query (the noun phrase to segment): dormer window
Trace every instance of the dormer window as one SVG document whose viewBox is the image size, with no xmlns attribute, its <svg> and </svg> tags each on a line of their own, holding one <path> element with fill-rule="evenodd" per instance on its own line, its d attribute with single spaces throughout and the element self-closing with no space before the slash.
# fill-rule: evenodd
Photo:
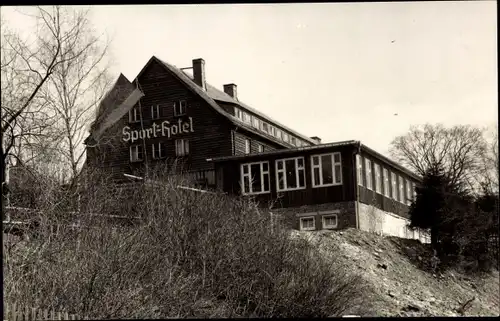
<svg viewBox="0 0 500 321">
<path fill-rule="evenodd" d="M 283 133 L 283 141 L 288 143 L 289 141 L 289 135 L 287 133 Z"/>
<path fill-rule="evenodd" d="M 129 112 L 129 122 L 131 123 L 135 123 L 140 121 L 140 112 L 138 108 L 139 107 L 133 107 Z"/>
<path fill-rule="evenodd" d="M 282 140 L 282 131 L 279 129 L 276 130 L 276 135 L 278 139 Z"/>
<path fill-rule="evenodd" d="M 243 121 L 248 124 L 251 124 L 251 116 L 247 113 L 246 112 L 242 112 L 243 114 Z"/>
<path fill-rule="evenodd" d="M 262 122 L 262 130 L 267 133 L 269 129 L 269 124 L 264 122 Z"/>
<path fill-rule="evenodd" d="M 174 116 L 181 116 L 186 114 L 187 104 L 188 103 L 184 100 L 179 100 L 181 101 L 174 102 Z"/>
<path fill-rule="evenodd" d="M 295 137 L 291 137 L 291 144 L 295 146 L 296 144 L 296 138 Z"/>
</svg>

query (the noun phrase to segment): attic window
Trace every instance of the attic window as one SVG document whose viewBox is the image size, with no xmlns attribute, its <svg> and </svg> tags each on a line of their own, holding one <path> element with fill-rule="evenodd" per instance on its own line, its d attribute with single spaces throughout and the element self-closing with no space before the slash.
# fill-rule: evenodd
<svg viewBox="0 0 500 321">
<path fill-rule="evenodd" d="M 252 116 L 252 126 L 256 128 L 259 128 L 259 122 L 260 122 L 258 118 L 254 116 Z"/>
<path fill-rule="evenodd" d="M 174 116 L 181 116 L 186 114 L 187 102 L 184 100 L 179 100 L 181 101 L 174 102 Z"/>
</svg>

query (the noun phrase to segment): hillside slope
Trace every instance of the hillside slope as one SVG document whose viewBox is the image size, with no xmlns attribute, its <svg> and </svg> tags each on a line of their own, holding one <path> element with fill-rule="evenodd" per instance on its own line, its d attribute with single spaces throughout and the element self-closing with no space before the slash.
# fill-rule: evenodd
<svg viewBox="0 0 500 321">
<path fill-rule="evenodd" d="M 353 229 L 343 231 L 293 232 L 294 236 L 302 237 L 319 246 L 326 256 L 351 266 L 354 273 L 359 273 L 367 286 L 367 295 L 371 305 L 372 314 L 379 316 L 459 316 L 461 306 L 470 301 L 465 308 L 464 316 L 499 316 L 499 274 L 497 270 L 480 277 L 471 277 L 456 271 L 449 271 L 437 276 L 430 271 L 431 254 L 429 246 L 414 240 L 409 240 L 392 237 L 386 237 Z"/>
</svg>

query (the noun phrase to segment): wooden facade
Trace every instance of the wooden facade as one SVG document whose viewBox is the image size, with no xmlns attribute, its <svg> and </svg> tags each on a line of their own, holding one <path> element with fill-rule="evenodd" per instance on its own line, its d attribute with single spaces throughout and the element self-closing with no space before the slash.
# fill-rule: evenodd
<svg viewBox="0 0 500 321">
<path fill-rule="evenodd" d="M 381 210 L 406 218 L 411 200 L 414 196 L 414 188 L 422 179 L 401 166 L 357 141 L 346 141 L 292 149 L 271 151 L 260 154 L 209 159 L 215 164 L 218 188 L 227 193 L 252 197 L 263 207 L 271 209 L 280 209 L 306 207 L 313 209 L 322 204 L 344 204 L 360 203 L 373 206 Z M 295 182 L 284 189 L 283 182 L 279 182 L 287 174 Z M 256 191 L 250 189 L 249 184 L 256 184 Z M 289 162 L 289 167 L 282 167 L 285 161 Z M 392 185 L 392 177 L 396 179 L 396 184 Z M 383 184 L 387 176 L 389 184 Z"/>
<path fill-rule="evenodd" d="M 299 134 L 240 102 L 236 96 L 236 85 L 231 84 L 223 86 L 227 93 L 219 90 L 205 82 L 204 60 L 200 59 L 193 60 L 193 75 L 153 57 L 145 66 L 133 82 L 129 82 L 122 74 L 114 87 L 103 101 L 91 130 L 97 132 L 96 128 L 105 123 L 102 119 L 121 103 L 124 99 L 119 93 L 129 91 L 133 88 L 138 88 L 144 96 L 119 119 L 115 120 L 98 139 L 92 133 L 86 141 L 87 151 L 87 166 L 107 169 L 118 178 L 125 174 L 142 175 L 145 170 L 159 164 L 167 164 L 170 168 L 175 164 L 179 169 L 203 180 L 210 186 L 215 186 L 214 165 L 205 159 L 210 158 L 237 155 L 316 144 L 315 140 Z M 189 151 L 178 152 L 181 144 Z M 123 98 L 113 100 L 109 96 Z M 282 138 L 286 135 L 287 140 Z"/>
</svg>

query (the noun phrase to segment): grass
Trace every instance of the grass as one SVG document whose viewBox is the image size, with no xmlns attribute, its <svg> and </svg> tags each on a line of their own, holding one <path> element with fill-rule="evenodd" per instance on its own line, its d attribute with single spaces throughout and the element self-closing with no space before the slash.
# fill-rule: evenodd
<svg viewBox="0 0 500 321">
<path fill-rule="evenodd" d="M 70 220 L 64 208 L 72 197 L 53 186 L 44 187 L 44 197 L 39 197 L 37 206 L 42 212 L 37 237 L 11 245 L 4 243 L 4 301 L 17 304 L 67 311 L 92 318 L 243 317 L 325 317 L 361 313 L 363 304 L 363 289 L 359 279 L 344 266 L 325 259 L 316 247 L 304 240 L 290 237 L 290 231 L 279 223 L 272 223 L 268 213 L 261 210 L 252 200 L 216 194 L 208 194 L 176 189 L 176 185 L 189 185 L 176 179 L 164 180 L 158 186 L 138 185 L 131 195 L 114 188 L 100 175 L 100 179 L 84 187 L 84 205 L 81 211 L 116 214 L 142 217 L 140 221 L 132 225 L 118 226 L 91 216 L 81 217 L 82 223 L 93 228 L 72 229 L 63 225 Z M 52 224 L 62 224 L 57 233 L 50 232 Z"/>
</svg>

